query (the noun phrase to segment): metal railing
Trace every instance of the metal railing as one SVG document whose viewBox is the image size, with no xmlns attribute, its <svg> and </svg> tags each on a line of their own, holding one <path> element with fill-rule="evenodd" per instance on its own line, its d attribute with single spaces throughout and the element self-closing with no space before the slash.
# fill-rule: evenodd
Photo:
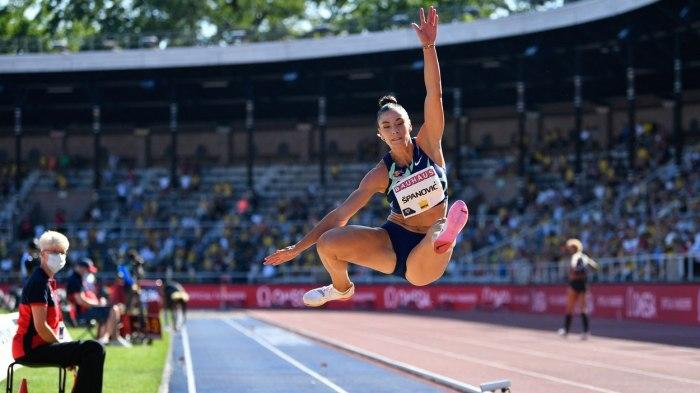
<svg viewBox="0 0 700 393">
<path fill-rule="evenodd" d="M 613 283 L 629 282 L 640 283 L 648 283 L 657 282 L 670 283 L 693 282 L 700 281 L 700 273 L 695 265 L 700 263 L 700 255 L 680 254 L 650 254 L 598 259 L 600 270 L 589 272 L 589 278 L 592 282 Z M 527 261 L 517 261 L 507 265 L 503 264 L 487 265 L 480 264 L 466 265 L 455 275 L 468 282 L 506 283 L 517 284 L 558 284 L 567 282 L 568 266 L 566 262 L 541 262 L 531 263 Z"/>
<path fill-rule="evenodd" d="M 4 239 L 10 242 L 14 240 L 15 236 L 14 226 L 19 220 L 18 218 L 21 212 L 22 202 L 26 201 L 27 196 L 39 179 L 40 177 L 40 171 L 34 170 L 26 177 L 19 191 L 10 197 L 0 211 L 0 239 Z"/>
</svg>

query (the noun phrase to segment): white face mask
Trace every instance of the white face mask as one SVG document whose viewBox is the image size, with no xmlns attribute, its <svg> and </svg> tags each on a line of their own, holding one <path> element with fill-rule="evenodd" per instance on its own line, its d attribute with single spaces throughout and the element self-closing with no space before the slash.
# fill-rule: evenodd
<svg viewBox="0 0 700 393">
<path fill-rule="evenodd" d="M 66 259 L 65 254 L 53 253 L 49 253 L 47 263 L 48 268 L 55 274 L 59 271 L 64 267 L 66 263 Z"/>
</svg>

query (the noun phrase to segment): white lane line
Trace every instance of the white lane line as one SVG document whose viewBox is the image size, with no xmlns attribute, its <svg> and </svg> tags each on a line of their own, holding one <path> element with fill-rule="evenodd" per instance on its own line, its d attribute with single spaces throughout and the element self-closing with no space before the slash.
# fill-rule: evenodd
<svg viewBox="0 0 700 393">
<path fill-rule="evenodd" d="M 486 360 L 482 358 L 469 356 L 448 351 L 438 350 L 431 347 L 425 346 L 379 334 L 371 334 L 368 336 L 384 341 L 390 342 L 423 351 L 446 356 L 475 363 L 480 365 L 484 365 L 495 368 L 513 372 L 533 377 L 582 388 L 603 393 L 622 393 L 620 392 L 569 380 L 546 374 L 514 367 L 508 365 L 493 361 Z M 360 335 L 365 338 L 369 335 L 365 333 L 347 332 L 354 335 Z M 304 329 L 294 329 L 303 334 L 309 334 Z M 327 340 L 322 335 L 318 337 Z M 316 333 L 314 336 L 318 336 Z"/>
<path fill-rule="evenodd" d="M 643 358 L 665 363 L 678 363 L 685 366 L 690 365 L 700 365 L 700 361 L 680 357 L 672 355 L 661 355 L 643 352 L 638 350 L 616 349 L 599 346 L 595 344 L 628 345 L 632 344 L 636 347 L 643 346 L 644 350 L 655 351 L 667 349 L 667 350 L 688 352 L 688 355 L 693 355 L 700 356 L 700 351 L 696 349 L 686 348 L 680 348 L 674 345 L 657 343 L 644 343 L 627 339 L 599 336 L 593 333 L 594 340 L 587 345 L 577 347 L 577 351 L 589 351 L 599 355 L 602 352 L 631 357 L 636 359 Z M 492 325 L 485 322 L 469 321 L 460 321 L 468 323 L 471 326 L 483 327 L 496 333 L 493 337 L 500 337 L 504 335 L 513 335 L 513 329 L 518 329 L 514 336 L 519 339 L 528 338 L 538 340 L 545 340 L 548 344 L 557 341 L 569 350 L 571 348 L 569 343 L 564 340 L 551 340 L 551 337 L 555 337 L 553 329 L 551 333 L 532 332 L 532 329 L 527 329 L 520 327 L 505 327 Z M 432 332 L 432 325 L 425 323 L 418 323 L 414 321 L 411 326 L 416 326 Z M 455 322 L 451 322 L 451 327 L 462 328 Z M 556 348 L 562 348 L 557 345 Z"/>
<path fill-rule="evenodd" d="M 597 354 L 602 352 L 630 357 L 637 359 L 642 358 L 667 363 L 679 363 L 687 366 L 688 364 L 700 365 L 700 362 L 689 359 L 680 359 L 676 357 L 668 355 L 659 355 L 640 351 L 616 349 L 595 345 L 577 346 L 577 350 L 591 351 Z M 634 343 L 635 346 L 644 346 L 644 350 L 655 351 L 667 349 L 672 350 L 676 349 L 675 347 L 656 343 L 651 344 L 647 343 L 634 342 L 630 340 L 602 337 L 604 336 L 593 336 L 596 340 L 592 343 L 618 345 L 623 344 L 628 345 Z M 550 341 L 554 334 L 527 334 L 526 337 L 532 338 L 538 340 L 546 339 Z M 695 355 L 700 355 L 700 351 L 685 349 Z M 563 344 L 564 340 L 558 340 Z"/>
<path fill-rule="evenodd" d="M 254 318 L 277 327 L 300 335 L 345 351 L 359 355 L 414 375 L 441 385 L 447 386 L 459 392 L 472 393 L 481 393 L 481 389 L 479 388 L 451 378 L 396 360 L 384 356 L 373 352 L 320 335 L 312 333 L 303 329 L 289 327 L 257 316 Z"/>
<path fill-rule="evenodd" d="M 188 389 L 188 393 L 196 393 L 196 389 L 195 378 L 193 371 L 192 361 L 190 347 L 189 338 L 186 326 L 183 326 L 181 332 L 185 362 L 187 382 Z"/>
<path fill-rule="evenodd" d="M 387 336 L 373 334 L 371 336 L 383 341 L 392 342 L 396 344 L 401 345 L 423 351 L 450 357 L 492 367 L 550 381 L 586 389 L 603 393 L 622 393 L 617 391 L 607 389 L 587 384 L 577 382 L 537 372 L 510 366 L 497 362 L 486 360 L 482 358 L 474 357 L 448 351 L 440 350 Z"/>
<path fill-rule="evenodd" d="M 615 370 L 655 378 L 671 380 L 677 382 L 700 385 L 700 380 L 681 377 L 649 371 L 609 364 L 601 362 L 575 359 L 571 358 L 553 355 L 548 353 L 539 351 L 518 349 L 510 346 L 506 346 L 494 345 L 458 337 L 454 337 L 443 335 L 432 336 L 440 338 L 446 341 L 454 341 L 487 348 L 499 350 L 505 352 L 512 352 L 554 360 L 563 361 L 589 366 Z"/>
<path fill-rule="evenodd" d="M 582 388 L 603 393 L 622 393 L 617 391 L 607 389 L 587 384 L 577 382 L 537 372 L 514 367 L 508 365 L 493 361 L 486 360 L 482 358 L 469 356 L 448 351 L 438 350 L 431 347 L 425 346 L 383 335 L 375 334 L 371 334 L 370 337 L 423 351 L 450 357 L 462 360 L 469 361 L 474 363 L 521 374 L 554 382 Z M 367 333 L 362 333 L 362 337 L 368 337 Z M 354 335 L 360 335 L 360 333 L 348 332 Z M 304 330 L 298 329 L 301 333 Z"/>
<path fill-rule="evenodd" d="M 348 393 L 347 391 L 338 386 L 328 379 L 308 368 L 290 356 L 270 344 L 265 340 L 250 332 L 238 323 L 230 320 L 225 320 L 221 320 L 226 323 L 236 330 L 255 341 L 262 346 L 300 370 L 321 382 L 336 392 L 341 393 Z"/>
<path fill-rule="evenodd" d="M 174 332 L 170 331 L 169 334 L 170 338 L 169 345 L 166 355 L 166 360 L 165 364 L 161 378 L 161 382 L 157 393 L 169 393 L 169 389 L 172 373 L 172 364 L 173 348 L 175 340 Z"/>
</svg>

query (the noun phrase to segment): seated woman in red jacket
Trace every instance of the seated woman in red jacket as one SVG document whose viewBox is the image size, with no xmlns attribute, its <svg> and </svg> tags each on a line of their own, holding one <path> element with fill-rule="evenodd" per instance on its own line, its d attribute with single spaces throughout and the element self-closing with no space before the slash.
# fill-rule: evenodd
<svg viewBox="0 0 700 393">
<path fill-rule="evenodd" d="M 66 255 L 69 245 L 68 239 L 62 234 L 54 231 L 47 231 L 39 238 L 40 256 L 40 266 L 34 270 L 23 288 L 19 312 L 18 329 L 13 339 L 12 353 L 15 360 L 24 364 L 51 364 L 63 367 L 78 367 L 78 374 L 72 393 L 102 393 L 103 369 L 105 354 L 103 346 L 95 340 L 62 342 L 63 326 L 59 300 L 56 294 L 56 283 L 53 276 L 65 265 Z"/>
</svg>

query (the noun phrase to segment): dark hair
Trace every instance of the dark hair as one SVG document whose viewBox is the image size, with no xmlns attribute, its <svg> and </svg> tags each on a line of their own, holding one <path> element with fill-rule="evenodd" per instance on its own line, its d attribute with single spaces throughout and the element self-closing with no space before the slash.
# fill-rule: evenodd
<svg viewBox="0 0 700 393">
<path fill-rule="evenodd" d="M 384 95 L 386 96 L 382 96 L 379 100 L 379 105 L 380 109 L 384 107 L 385 105 L 389 104 L 393 104 L 398 105 L 398 102 L 396 98 L 392 95 Z"/>
<path fill-rule="evenodd" d="M 404 108 L 399 104 L 395 96 L 391 95 L 384 95 L 379 100 L 379 109 L 377 113 L 377 122 L 381 114 L 391 109 L 400 109 L 406 112 Z"/>
</svg>

